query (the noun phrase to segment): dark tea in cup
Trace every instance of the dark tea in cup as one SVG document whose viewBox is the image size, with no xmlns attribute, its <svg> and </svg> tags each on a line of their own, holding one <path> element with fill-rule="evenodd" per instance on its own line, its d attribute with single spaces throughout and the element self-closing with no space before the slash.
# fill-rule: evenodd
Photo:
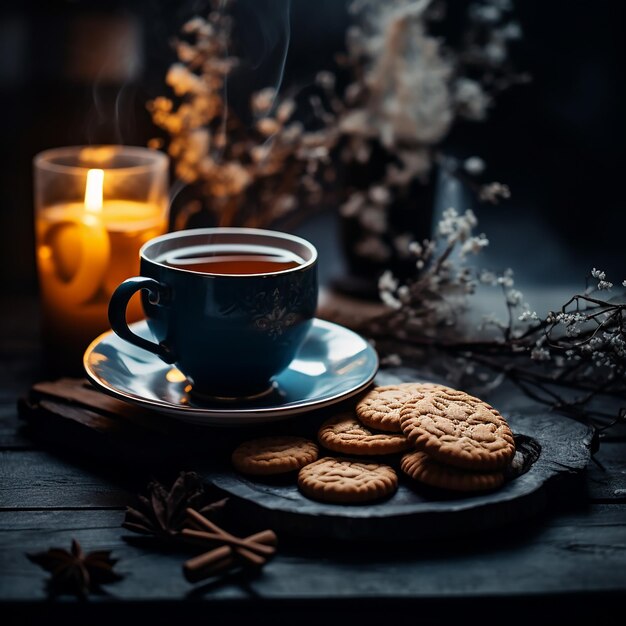
<svg viewBox="0 0 626 626">
<path fill-rule="evenodd" d="M 244 246 L 238 245 L 210 245 L 183 249 L 168 254 L 160 261 L 171 267 L 205 274 L 228 275 L 271 274 L 295 268 L 304 263 L 302 258 L 293 253 L 283 250 L 251 245 Z"/>
</svg>

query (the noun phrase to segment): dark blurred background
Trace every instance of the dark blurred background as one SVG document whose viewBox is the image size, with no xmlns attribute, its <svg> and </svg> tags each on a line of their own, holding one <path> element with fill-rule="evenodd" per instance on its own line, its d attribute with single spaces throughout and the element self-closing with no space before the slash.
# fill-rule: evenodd
<svg viewBox="0 0 626 626">
<path fill-rule="evenodd" d="M 624 161 L 624 62 L 625 56 L 624 19 L 626 3 L 619 0 L 517 0 L 516 11 L 525 36 L 515 47 L 516 66 L 534 76 L 531 84 L 513 88 L 501 97 L 487 122 L 457 127 L 448 144 L 457 155 L 480 155 L 488 164 L 489 178 L 510 184 L 514 197 L 499 207 L 477 207 L 482 228 L 491 240 L 488 262 L 496 269 L 511 265 L 524 283 L 540 281 L 550 284 L 581 281 L 592 266 L 604 268 L 615 283 L 626 278 L 622 249 L 626 227 L 621 171 Z M 194 15 L 206 13 L 207 2 L 172 0 L 119 1 L 115 0 L 34 1 L 2 2 L 0 17 L 0 261 L 3 300 L 11 292 L 34 292 L 36 288 L 33 237 L 31 160 L 37 152 L 52 147 L 91 143 L 145 144 L 155 133 L 144 106 L 148 99 L 165 92 L 164 75 L 175 56 L 170 43 L 182 23 Z M 307 85 L 319 69 L 332 69 L 334 54 L 342 49 L 348 17 L 344 0 L 287 0 L 239 0 L 238 12 L 245 27 L 238 32 L 248 84 L 259 88 L 278 80 L 287 22 L 291 35 L 282 88 Z M 341 271 L 337 254 L 328 253 L 324 274 Z M 310 226 L 313 240 L 322 237 L 314 224 Z M 465 3 L 454 1 L 454 10 L 461 10 Z"/>
</svg>

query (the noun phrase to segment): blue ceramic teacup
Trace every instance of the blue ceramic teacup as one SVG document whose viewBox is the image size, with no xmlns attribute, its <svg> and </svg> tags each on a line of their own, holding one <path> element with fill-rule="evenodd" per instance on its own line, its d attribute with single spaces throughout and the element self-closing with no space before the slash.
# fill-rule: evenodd
<svg viewBox="0 0 626 626">
<path fill-rule="evenodd" d="M 127 341 L 157 355 L 165 362 L 175 364 L 193 384 L 193 394 L 217 398 L 255 397 L 271 389 L 271 380 L 293 360 L 311 325 L 317 302 L 317 253 L 315 247 L 303 239 L 284 233 L 266 230 L 237 228 L 209 228 L 175 232 L 151 239 L 140 250 L 140 277 L 129 278 L 116 288 L 109 305 L 109 318 L 113 331 Z M 125 316 L 128 301 L 138 290 L 142 290 L 142 302 L 149 326 L 158 343 L 137 336 L 128 327 Z"/>
</svg>

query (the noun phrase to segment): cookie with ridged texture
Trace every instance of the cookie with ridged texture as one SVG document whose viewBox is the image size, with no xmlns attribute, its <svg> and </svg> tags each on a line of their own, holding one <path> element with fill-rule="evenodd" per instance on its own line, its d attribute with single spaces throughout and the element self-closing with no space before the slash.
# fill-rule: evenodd
<svg viewBox="0 0 626 626">
<path fill-rule="evenodd" d="M 352 459 L 340 459 L 325 457 L 313 463 L 308 465 L 301 469 L 298 475 L 298 487 L 304 495 L 312 499 L 325 502 L 351 504 L 374 501 L 390 496 L 397 490 L 398 480 L 395 471 L 390 467 L 383 464 L 364 462 Z"/>
<path fill-rule="evenodd" d="M 483 401 L 463 392 L 448 388 L 423 390 L 406 402 L 400 411 L 400 419 L 402 430 L 411 444 L 418 450 L 426 453 L 435 460 L 441 463 L 471 470 L 487 472 L 502 469 L 508 465 L 515 455 L 515 445 L 512 433 L 506 421 L 498 411 Z"/>
<path fill-rule="evenodd" d="M 232 462 L 235 468 L 243 474 L 256 475 L 273 475 L 286 473 L 298 470 L 310 463 L 316 461 L 319 455 L 318 446 L 312 441 L 301 437 L 291 436 L 271 436 L 251 440 L 244 442 L 237 447 L 232 454 Z"/>
<path fill-rule="evenodd" d="M 365 425 L 375 429 L 387 432 L 402 432 L 400 424 L 400 408 L 417 392 L 427 389 L 436 388 L 441 386 L 431 383 L 416 383 L 410 382 L 376 387 L 369 392 L 357 403 L 355 411 L 358 418 Z"/>
<path fill-rule="evenodd" d="M 323 423 L 318 432 L 318 440 L 321 445 L 330 450 L 345 454 L 361 456 L 369 456 L 384 455 L 402 452 L 410 448 L 409 444 L 405 436 L 399 433 L 374 432 L 359 422 L 352 412 L 345 412 L 332 417 Z"/>
<path fill-rule="evenodd" d="M 416 481 L 430 486 L 442 489 L 467 492 L 484 491 L 498 488 L 504 481 L 504 476 L 502 472 L 474 472 L 442 464 L 434 460 L 425 453 L 416 451 L 405 454 L 402 458 L 400 466 L 403 472 Z"/>
</svg>

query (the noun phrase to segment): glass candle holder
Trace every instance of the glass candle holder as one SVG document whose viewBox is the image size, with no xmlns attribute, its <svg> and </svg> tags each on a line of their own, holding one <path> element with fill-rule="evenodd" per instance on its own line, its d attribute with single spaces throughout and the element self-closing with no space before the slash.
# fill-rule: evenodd
<svg viewBox="0 0 626 626">
<path fill-rule="evenodd" d="M 121 146 L 91 146 L 51 149 L 38 154 L 34 160 L 36 252 L 42 308 L 42 332 L 47 360 L 52 369 L 77 372 L 81 369 L 83 352 L 92 340 L 109 328 L 107 312 L 110 296 L 118 284 L 139 272 L 139 248 L 150 239 L 167 231 L 168 221 L 168 157 L 162 153 L 145 148 Z M 144 316 L 138 298 L 129 305 L 128 319 L 133 322 Z"/>
</svg>

